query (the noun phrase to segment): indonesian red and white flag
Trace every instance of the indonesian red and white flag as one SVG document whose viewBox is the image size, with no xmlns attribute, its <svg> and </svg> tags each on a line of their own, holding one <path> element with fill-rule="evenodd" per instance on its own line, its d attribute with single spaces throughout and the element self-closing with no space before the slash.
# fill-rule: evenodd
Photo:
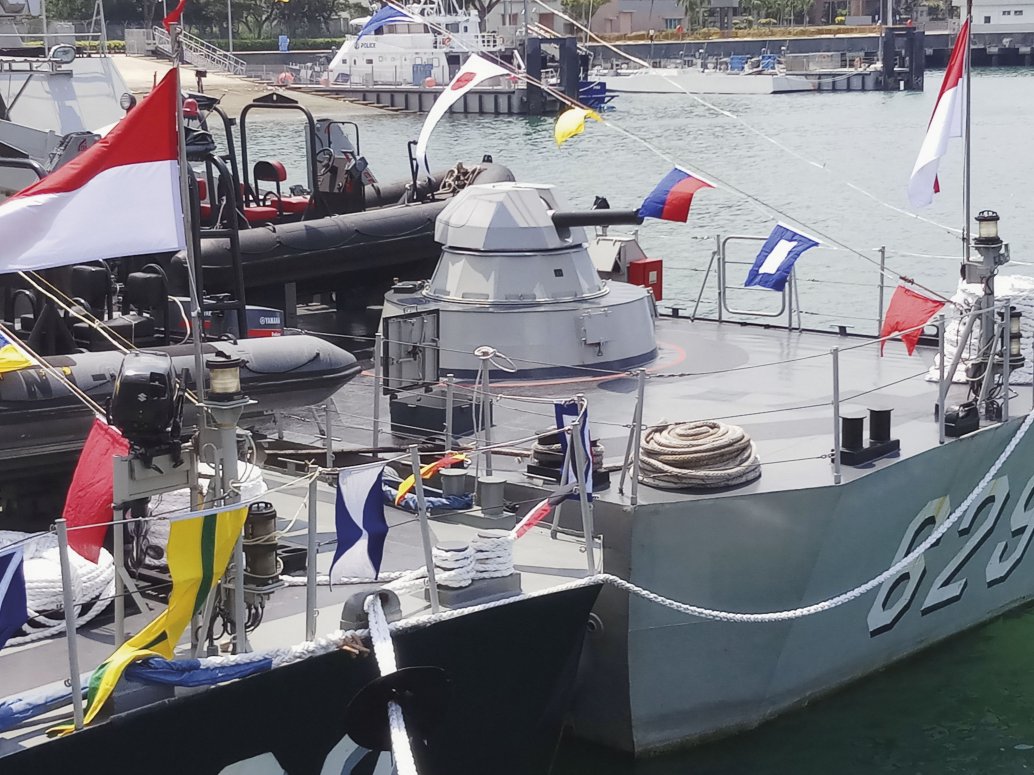
<svg viewBox="0 0 1034 775">
<path fill-rule="evenodd" d="M 968 18 L 963 24 L 954 46 L 926 134 L 908 184 L 908 198 L 913 207 L 920 208 L 933 204 L 933 194 L 940 191 L 937 175 L 939 160 L 946 154 L 949 138 L 961 137 L 963 133 L 965 102 L 965 72 L 970 30 Z"/>
<path fill-rule="evenodd" d="M 100 141 L 50 175 L 0 203 L 0 273 L 34 270 L 117 257 L 178 250 L 185 247 L 179 185 L 176 74 L 174 69 Z"/>
<path fill-rule="evenodd" d="M 418 162 L 422 159 L 426 165 L 426 150 L 432 132 L 438 122 L 458 99 L 479 84 L 491 78 L 512 75 L 511 71 L 474 53 L 467 60 L 433 105 L 426 118 L 417 141 L 415 156 Z"/>
</svg>

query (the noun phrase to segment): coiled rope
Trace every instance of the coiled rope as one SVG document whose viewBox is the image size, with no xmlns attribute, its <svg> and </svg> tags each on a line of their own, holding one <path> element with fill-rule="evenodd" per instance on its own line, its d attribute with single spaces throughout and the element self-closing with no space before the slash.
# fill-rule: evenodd
<svg viewBox="0 0 1034 775">
<path fill-rule="evenodd" d="M 738 426 L 725 424 L 717 421 L 698 421 L 681 423 L 663 423 L 647 430 L 641 445 L 641 482 L 662 489 L 697 488 L 707 489 L 742 485 L 760 477 L 761 469 L 755 446 L 746 432 Z"/>
</svg>

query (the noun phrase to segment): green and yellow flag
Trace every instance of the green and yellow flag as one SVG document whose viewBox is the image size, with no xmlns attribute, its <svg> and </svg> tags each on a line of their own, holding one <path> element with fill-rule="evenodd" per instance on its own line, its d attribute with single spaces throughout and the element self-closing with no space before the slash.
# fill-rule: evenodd
<svg viewBox="0 0 1034 775">
<path fill-rule="evenodd" d="M 121 646 L 93 672 L 88 687 L 87 704 L 84 721 L 88 724 L 94 719 L 112 693 L 123 672 L 133 661 L 152 656 L 173 659 L 175 647 L 194 614 L 201 612 L 211 590 L 223 575 L 235 543 L 241 532 L 248 511 L 247 506 L 172 522 L 167 552 L 169 568 L 173 583 L 167 608 L 137 634 Z M 72 726 L 66 725 L 50 729 L 50 735 L 63 735 L 75 730 Z"/>
</svg>

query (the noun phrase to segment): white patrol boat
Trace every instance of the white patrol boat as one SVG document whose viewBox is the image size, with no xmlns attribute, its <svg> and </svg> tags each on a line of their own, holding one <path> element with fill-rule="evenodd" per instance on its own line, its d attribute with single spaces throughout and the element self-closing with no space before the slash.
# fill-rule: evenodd
<svg viewBox="0 0 1034 775">
<path fill-rule="evenodd" d="M 498 34 L 481 32 L 479 17 L 476 12 L 458 9 L 452 2 L 447 9 L 441 2 L 434 1 L 407 5 L 398 20 L 364 33 L 363 31 L 375 17 L 364 17 L 351 22 L 358 34 L 347 37 L 327 69 L 329 85 L 370 87 L 376 85 L 436 85 L 448 83 L 455 71 L 470 54 L 503 51 L 503 40 Z"/>
</svg>

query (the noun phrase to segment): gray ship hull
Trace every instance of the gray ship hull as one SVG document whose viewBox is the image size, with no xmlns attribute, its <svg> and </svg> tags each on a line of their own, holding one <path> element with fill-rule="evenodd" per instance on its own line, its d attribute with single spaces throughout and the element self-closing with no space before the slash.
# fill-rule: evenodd
<svg viewBox="0 0 1034 775">
<path fill-rule="evenodd" d="M 1034 435 L 1025 438 L 992 482 L 953 528 L 922 558 L 881 587 L 835 609 L 791 621 L 772 623 L 728 623 L 692 618 L 614 590 L 606 590 L 598 609 L 604 629 L 590 639 L 585 670 L 623 676 L 626 681 L 583 682 L 574 729 L 582 737 L 642 754 L 743 730 L 1027 601 L 1034 595 L 1034 561 L 1024 559 L 1034 534 Z M 1020 425 L 1016 420 L 916 455 L 837 486 L 649 504 L 629 512 L 613 504 L 598 504 L 597 516 L 610 547 L 606 569 L 665 596 L 724 611 L 759 612 L 799 608 L 843 593 L 880 574 L 926 538 L 973 489 Z"/>
</svg>

